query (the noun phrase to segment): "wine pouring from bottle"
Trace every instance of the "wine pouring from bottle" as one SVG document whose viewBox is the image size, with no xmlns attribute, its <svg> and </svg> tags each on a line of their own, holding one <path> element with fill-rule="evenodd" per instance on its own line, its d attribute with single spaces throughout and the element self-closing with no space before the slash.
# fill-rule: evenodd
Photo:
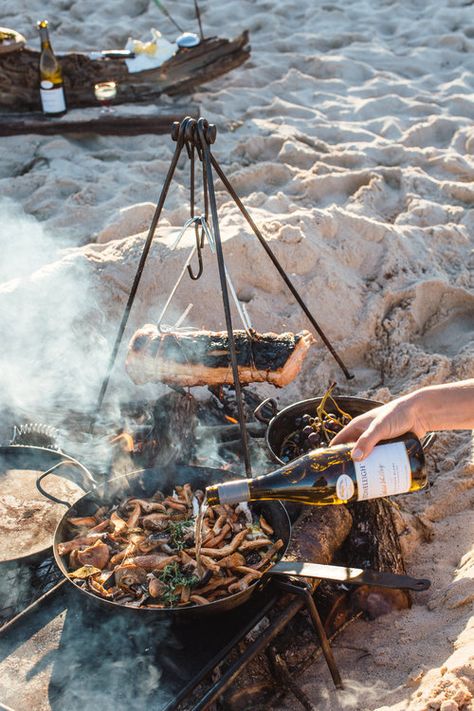
<svg viewBox="0 0 474 711">
<path fill-rule="evenodd" d="M 269 474 L 251 479 L 245 479 L 209 486 L 206 490 L 208 505 L 231 504 L 245 501 L 268 500 L 276 499 L 312 505 L 334 505 L 383 497 L 420 490 L 428 484 L 424 466 L 425 462 L 422 444 L 414 434 L 408 433 L 402 437 L 377 445 L 369 456 L 361 462 L 353 461 L 351 456 L 352 446 L 347 444 L 314 450 Z"/>
<path fill-rule="evenodd" d="M 43 113 L 53 116 L 62 114 L 66 112 L 66 104 L 62 73 L 60 65 L 53 51 L 49 37 L 48 26 L 47 20 L 40 20 L 37 24 L 41 42 L 41 49 L 39 65 L 40 85 L 40 95 Z"/>
</svg>

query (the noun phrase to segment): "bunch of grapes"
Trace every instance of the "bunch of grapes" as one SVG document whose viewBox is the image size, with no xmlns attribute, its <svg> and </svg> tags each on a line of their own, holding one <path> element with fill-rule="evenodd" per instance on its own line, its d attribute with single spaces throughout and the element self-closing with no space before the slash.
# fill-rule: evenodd
<svg viewBox="0 0 474 711">
<path fill-rule="evenodd" d="M 285 464 L 315 449 L 328 446 L 336 434 L 352 419 L 350 415 L 339 408 L 336 401 L 331 396 L 332 385 L 323 398 L 314 415 L 307 413 L 295 418 L 294 424 L 295 428 L 284 440 L 280 449 L 279 457 Z M 328 398 L 332 402 L 337 412 L 326 412 L 324 408 Z"/>
</svg>

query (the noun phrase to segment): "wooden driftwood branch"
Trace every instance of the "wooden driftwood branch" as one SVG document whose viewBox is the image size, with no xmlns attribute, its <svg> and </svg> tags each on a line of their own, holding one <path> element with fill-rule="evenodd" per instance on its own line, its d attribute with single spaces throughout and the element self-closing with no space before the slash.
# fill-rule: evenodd
<svg viewBox="0 0 474 711">
<path fill-rule="evenodd" d="M 245 62 L 250 55 L 247 30 L 235 39 L 229 40 L 215 37 L 203 40 L 200 45 L 192 48 L 180 48 L 176 55 L 155 69 L 130 74 L 124 60 L 92 60 L 86 54 L 70 53 L 59 56 L 63 73 L 68 108 L 98 106 L 93 87 L 95 83 L 105 81 L 116 81 L 118 85 L 117 96 L 113 103 L 153 102 L 162 94 L 175 95 L 192 92 L 198 86 L 222 75 Z M 38 68 L 40 52 L 25 48 L 23 50 L 0 56 L 0 105 L 16 111 L 40 110 Z"/>
<path fill-rule="evenodd" d="M 196 105 L 183 107 L 173 106 L 167 107 L 162 113 L 157 112 L 152 115 L 141 116 L 121 114 L 99 114 L 99 108 L 95 116 L 93 111 L 89 113 L 87 117 L 75 118 L 73 114 L 69 113 L 60 118 L 53 118 L 45 117 L 41 112 L 25 113 L 9 113 L 0 115 L 0 136 L 27 134 L 51 135 L 56 134 L 75 134 L 92 133 L 100 135 L 123 135 L 128 136 L 146 134 L 165 134 L 170 133 L 173 122 L 180 121 L 186 116 L 198 117 L 200 113 Z"/>
</svg>

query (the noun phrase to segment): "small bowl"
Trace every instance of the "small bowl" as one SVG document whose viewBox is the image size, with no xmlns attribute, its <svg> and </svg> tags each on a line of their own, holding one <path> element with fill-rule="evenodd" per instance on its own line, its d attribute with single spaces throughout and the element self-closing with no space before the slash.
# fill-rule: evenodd
<svg viewBox="0 0 474 711">
<path fill-rule="evenodd" d="M 0 41 L 0 54 L 6 54 L 21 50 L 26 45 L 26 40 L 24 36 L 12 29 L 4 27 L 0 27 L 0 38 L 2 33 L 7 33 L 13 35 L 11 39 Z"/>
</svg>

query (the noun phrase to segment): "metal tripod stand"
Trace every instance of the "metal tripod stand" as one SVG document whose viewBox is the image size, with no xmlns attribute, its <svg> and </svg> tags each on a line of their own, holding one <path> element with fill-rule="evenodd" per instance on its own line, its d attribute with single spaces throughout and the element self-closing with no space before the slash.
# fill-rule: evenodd
<svg viewBox="0 0 474 711">
<path fill-rule="evenodd" d="M 229 346 L 231 364 L 238 411 L 243 457 L 247 476 L 251 477 L 251 467 L 247 432 L 245 422 L 242 396 L 238 372 L 238 368 L 229 297 L 229 281 L 224 259 L 218 217 L 213 172 L 220 178 L 225 188 L 241 212 L 281 277 L 313 327 L 340 367 L 348 380 L 353 377 L 327 338 L 244 206 L 211 151 L 211 146 L 215 141 L 217 132 L 216 127 L 203 118 L 197 119 L 187 117 L 180 122 L 173 123 L 171 135 L 176 147 L 153 217 L 111 354 L 106 374 L 101 386 L 92 427 L 103 403 L 117 355 L 140 282 L 159 219 L 181 154 L 185 147 L 190 163 L 190 209 L 191 215 L 189 223 L 194 225 L 196 241 L 195 251 L 197 252 L 199 265 L 197 275 L 192 271 L 189 258 L 185 266 L 192 280 L 201 277 L 203 265 L 201 252 L 206 234 L 209 240 L 209 210 L 211 215 L 213 240 L 216 253 Z M 195 156 L 196 152 L 202 165 L 203 178 L 204 216 L 200 219 L 194 219 L 195 183 Z"/>
</svg>

